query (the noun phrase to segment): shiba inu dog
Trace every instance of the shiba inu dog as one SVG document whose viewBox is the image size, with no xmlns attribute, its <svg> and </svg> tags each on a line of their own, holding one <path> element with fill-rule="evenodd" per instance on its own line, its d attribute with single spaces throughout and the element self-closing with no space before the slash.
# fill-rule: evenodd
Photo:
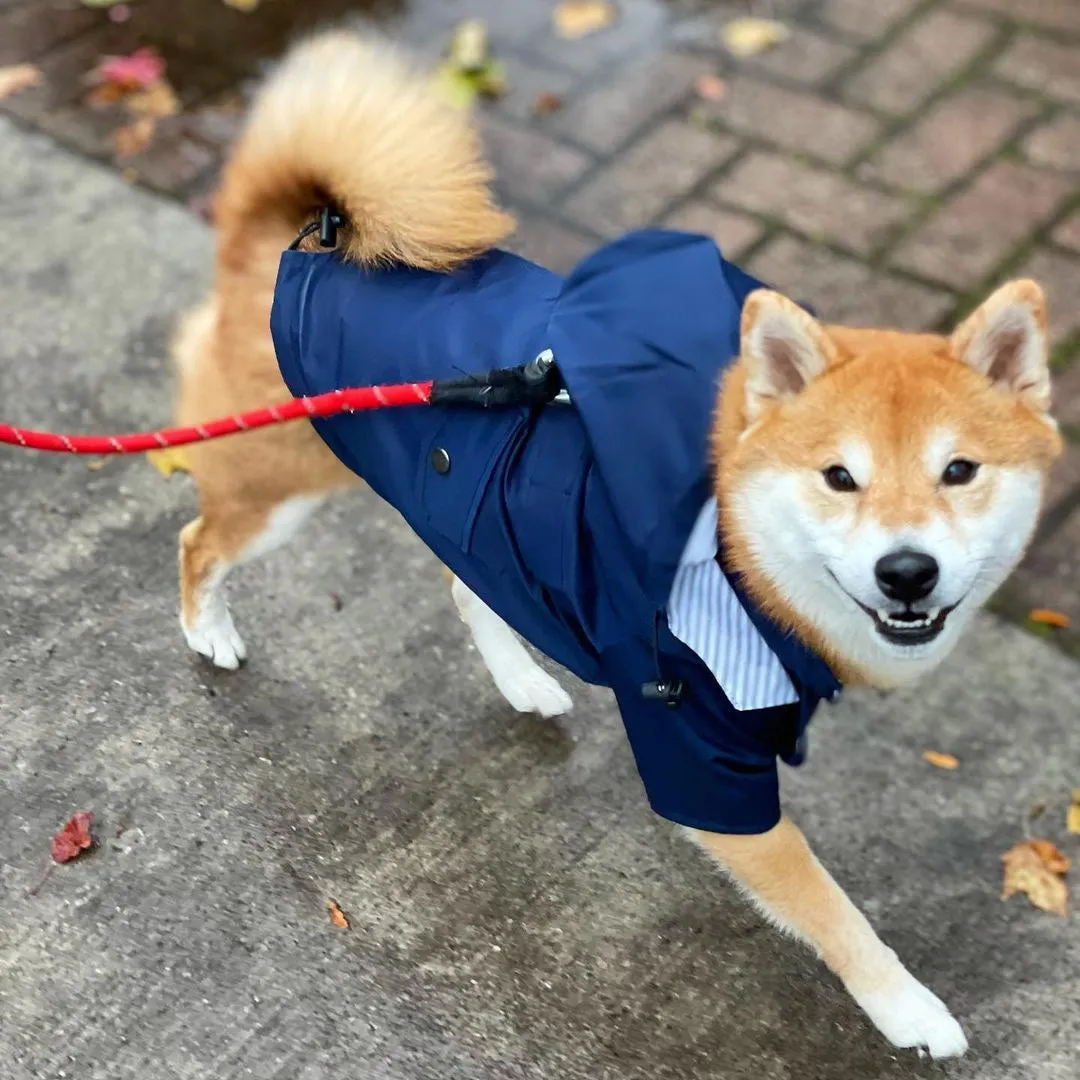
<svg viewBox="0 0 1080 1080">
<path fill-rule="evenodd" d="M 285 543 L 326 496 L 366 480 L 394 504 L 455 575 L 451 593 L 498 687 L 515 708 L 555 715 L 570 708 L 569 696 L 525 651 L 514 629 L 582 676 L 614 688 L 653 807 L 685 828 L 777 926 L 813 947 L 889 1040 L 942 1057 L 964 1053 L 967 1040 L 943 1003 L 911 975 L 824 869 L 776 801 L 776 755 L 793 758 L 813 706 L 840 684 L 900 687 L 943 662 L 978 609 L 1018 561 L 1037 523 L 1046 474 L 1061 445 L 1050 409 L 1046 308 L 1039 286 L 1028 280 L 1003 285 L 949 336 L 831 326 L 727 264 L 709 239 L 651 231 L 610 245 L 565 280 L 495 249 L 514 224 L 492 201 L 489 172 L 466 115 L 443 105 L 429 82 L 386 47 L 334 32 L 299 46 L 264 88 L 228 164 L 216 206 L 219 257 L 212 295 L 185 320 L 177 339 L 180 424 L 255 408 L 350 379 L 372 385 L 400 366 L 403 379 L 547 354 L 563 369 L 573 408 L 491 410 L 480 418 L 430 408 L 274 428 L 193 447 L 190 457 L 202 514 L 180 534 L 181 622 L 190 647 L 227 669 L 245 657 L 222 592 L 229 569 Z M 336 252 L 321 255 L 312 244 L 282 258 L 294 235 L 330 203 L 343 219 Z M 618 456 L 605 444 L 619 432 Z"/>
</svg>

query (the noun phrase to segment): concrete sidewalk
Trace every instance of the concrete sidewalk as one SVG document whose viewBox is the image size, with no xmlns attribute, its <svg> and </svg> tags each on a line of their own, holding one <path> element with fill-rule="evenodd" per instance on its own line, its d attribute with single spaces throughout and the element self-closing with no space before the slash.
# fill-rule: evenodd
<svg viewBox="0 0 1080 1080">
<path fill-rule="evenodd" d="M 1080 845 L 1058 834 L 1069 789 L 1080 784 L 1080 667 L 1057 651 L 987 617 L 949 668 L 916 695 L 856 696 L 816 720 L 808 766 L 786 778 L 788 805 L 827 864 L 917 975 L 949 1002 L 973 1042 L 970 1057 L 946 1067 L 890 1050 L 815 961 L 765 928 L 727 884 L 647 809 L 609 696 L 576 686 L 574 717 L 557 725 L 514 715 L 496 695 L 452 610 L 432 560 L 390 512 L 363 494 L 329 508 L 300 545 L 238 576 L 234 608 L 253 660 L 236 676 L 216 675 L 186 653 L 175 619 L 175 534 L 195 508 L 187 480 L 164 481 L 141 459 L 105 463 L 0 452 L 0 1057 L 4 1080 L 69 1077 L 75 1080 L 458 1080 L 647 1080 L 854 1080 L 945 1075 L 983 1080 L 1072 1080 L 1080 1044 L 1080 926 L 999 898 L 999 854 L 1020 838 L 1031 803 L 1052 804 L 1051 834 L 1076 858 Z M 207 283 L 211 236 L 194 217 L 0 120 L 0 415 L 23 423 L 102 431 L 154 424 L 168 417 L 167 337 L 173 318 Z M 93 810 L 100 847 L 28 895 L 47 865 L 50 834 L 75 810 Z M 957 773 L 934 771 L 919 759 L 923 748 L 949 749 L 963 761 Z M 353 921 L 348 933 L 330 926 L 324 905 L 333 896 Z"/>
</svg>

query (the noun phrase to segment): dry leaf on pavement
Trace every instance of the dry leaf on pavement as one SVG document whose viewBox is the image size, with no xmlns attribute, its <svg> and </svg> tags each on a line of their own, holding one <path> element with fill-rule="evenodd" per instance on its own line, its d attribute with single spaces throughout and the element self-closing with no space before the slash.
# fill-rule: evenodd
<svg viewBox="0 0 1080 1080">
<path fill-rule="evenodd" d="M 1060 852 L 1052 842 L 1042 839 L 1019 842 L 1001 857 L 1004 865 L 1003 901 L 1019 891 L 1025 893 L 1033 905 L 1041 909 L 1065 917 L 1068 897 L 1068 889 L 1063 876 L 1069 868 L 1070 860 Z"/>
<path fill-rule="evenodd" d="M 538 116 L 547 115 L 557 111 L 561 108 L 563 103 L 562 99 L 558 94 L 548 91 L 544 91 L 537 94 L 532 103 L 532 113 Z"/>
<path fill-rule="evenodd" d="M 102 84 L 106 84 L 130 91 L 146 89 L 163 77 L 165 72 L 165 60 L 153 47 L 143 47 L 126 56 L 107 56 L 90 75 L 91 82 Z"/>
<path fill-rule="evenodd" d="M 727 88 L 725 81 L 717 75 L 710 73 L 704 73 L 695 80 L 695 90 L 698 96 L 705 100 L 716 102 L 722 100 L 726 94 Z"/>
<path fill-rule="evenodd" d="M 1071 868 L 1071 860 L 1061 852 L 1053 842 L 1043 839 L 1032 839 L 1030 844 L 1051 872 L 1063 874 Z"/>
<path fill-rule="evenodd" d="M 84 851 L 93 846 L 93 839 L 89 829 L 94 816 L 88 812 L 78 812 L 72 816 L 58 832 L 53 836 L 51 844 L 51 856 L 56 863 L 64 863 L 76 858 Z"/>
<path fill-rule="evenodd" d="M 42 74 L 39 68 L 31 64 L 20 64 L 11 66 L 0 67 L 0 100 L 39 84 L 42 78 Z"/>
<path fill-rule="evenodd" d="M 553 11 L 553 21 L 557 34 L 564 39 L 577 39 L 606 28 L 614 22 L 616 15 L 615 5 L 607 0 L 562 0 Z"/>
<path fill-rule="evenodd" d="M 128 158 L 136 155 L 148 146 L 152 140 L 156 129 L 156 119 L 150 116 L 142 116 L 131 123 L 114 130 L 112 137 L 112 144 L 115 155 L 119 158 Z"/>
<path fill-rule="evenodd" d="M 165 478 L 169 478 L 174 472 L 190 472 L 190 466 L 184 447 L 168 447 L 158 450 L 147 451 L 146 456 L 150 462 Z"/>
<path fill-rule="evenodd" d="M 738 58 L 748 58 L 759 54 L 789 39 L 790 31 L 784 24 L 776 20 L 760 18 L 746 17 L 729 21 L 721 30 L 721 39 L 728 51 Z"/>
<path fill-rule="evenodd" d="M 1067 831 L 1074 834 L 1080 834 L 1080 789 L 1075 789 L 1072 794 L 1072 803 L 1067 812 Z"/>
<path fill-rule="evenodd" d="M 449 38 L 445 60 L 435 69 L 434 76 L 436 88 L 449 104 L 466 109 L 478 95 L 488 97 L 500 97 L 507 92 L 506 66 L 491 56 L 486 24 L 480 19 L 467 19 L 455 26 Z"/>
<path fill-rule="evenodd" d="M 338 928 L 347 930 L 350 929 L 350 923 L 337 902 L 332 899 L 327 902 L 327 907 L 331 923 Z"/>
<path fill-rule="evenodd" d="M 946 770 L 954 770 L 958 768 L 959 762 L 957 758 L 952 754 L 929 750 L 925 750 L 922 755 L 923 759 L 933 766 Z"/>
<path fill-rule="evenodd" d="M 164 78 L 160 78 L 143 90 L 131 93 L 125 100 L 126 107 L 137 115 L 161 118 L 177 114 L 180 110 L 179 100 L 171 85 Z"/>
<path fill-rule="evenodd" d="M 1063 629 L 1069 627 L 1070 623 L 1070 619 L 1066 614 L 1050 609 L 1033 609 L 1029 615 L 1029 620 L 1034 623 Z"/>
<path fill-rule="evenodd" d="M 452 29 L 447 48 L 447 58 L 457 70 L 470 73 L 478 73 L 484 69 L 490 58 L 490 51 L 487 27 L 483 20 L 476 18 L 470 18 L 459 23 Z"/>
</svg>

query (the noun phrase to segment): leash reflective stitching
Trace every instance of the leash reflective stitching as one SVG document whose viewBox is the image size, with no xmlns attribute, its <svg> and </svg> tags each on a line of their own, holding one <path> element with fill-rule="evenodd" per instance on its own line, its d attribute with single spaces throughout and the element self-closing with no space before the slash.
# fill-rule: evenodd
<svg viewBox="0 0 1080 1080">
<path fill-rule="evenodd" d="M 327 418 L 344 413 L 420 405 L 456 406 L 479 409 L 570 404 L 570 399 L 548 350 L 527 365 L 451 380 L 441 380 L 340 389 L 314 396 L 306 396 L 195 425 L 121 434 L 85 435 L 59 433 L 0 424 L 0 443 L 34 450 L 82 455 L 110 455 L 136 453 L 187 445 L 301 419 Z"/>
</svg>

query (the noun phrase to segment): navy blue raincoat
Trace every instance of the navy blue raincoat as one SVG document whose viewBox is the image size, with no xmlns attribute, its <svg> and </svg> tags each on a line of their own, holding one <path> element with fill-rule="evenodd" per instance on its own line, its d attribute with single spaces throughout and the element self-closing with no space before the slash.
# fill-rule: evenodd
<svg viewBox="0 0 1080 1080">
<path fill-rule="evenodd" d="M 529 642 L 584 680 L 613 688 L 650 803 L 661 816 L 686 825 L 718 832 L 753 833 L 769 830 L 779 819 L 777 757 L 798 764 L 805 727 L 819 699 L 835 696 L 840 686 L 823 661 L 759 613 L 732 580 L 748 614 L 784 667 L 799 696 L 795 704 L 739 712 L 698 656 L 670 633 L 664 613 L 683 548 L 710 491 L 708 444 L 720 374 L 737 353 L 741 303 L 759 283 L 726 261 L 710 238 L 646 229 L 601 248 L 564 278 L 508 252 L 493 251 L 446 275 L 407 268 L 360 269 L 329 253 L 286 252 L 282 258 L 270 323 L 282 375 L 293 395 L 313 395 L 343 387 L 449 378 L 523 364 L 550 348 L 572 398 L 573 407 L 474 409 L 446 406 L 399 408 L 343 415 L 313 422 L 332 452 L 400 512 L 437 557 Z M 675 708 L 643 695 L 643 683 L 683 680 L 684 695 Z"/>
</svg>

